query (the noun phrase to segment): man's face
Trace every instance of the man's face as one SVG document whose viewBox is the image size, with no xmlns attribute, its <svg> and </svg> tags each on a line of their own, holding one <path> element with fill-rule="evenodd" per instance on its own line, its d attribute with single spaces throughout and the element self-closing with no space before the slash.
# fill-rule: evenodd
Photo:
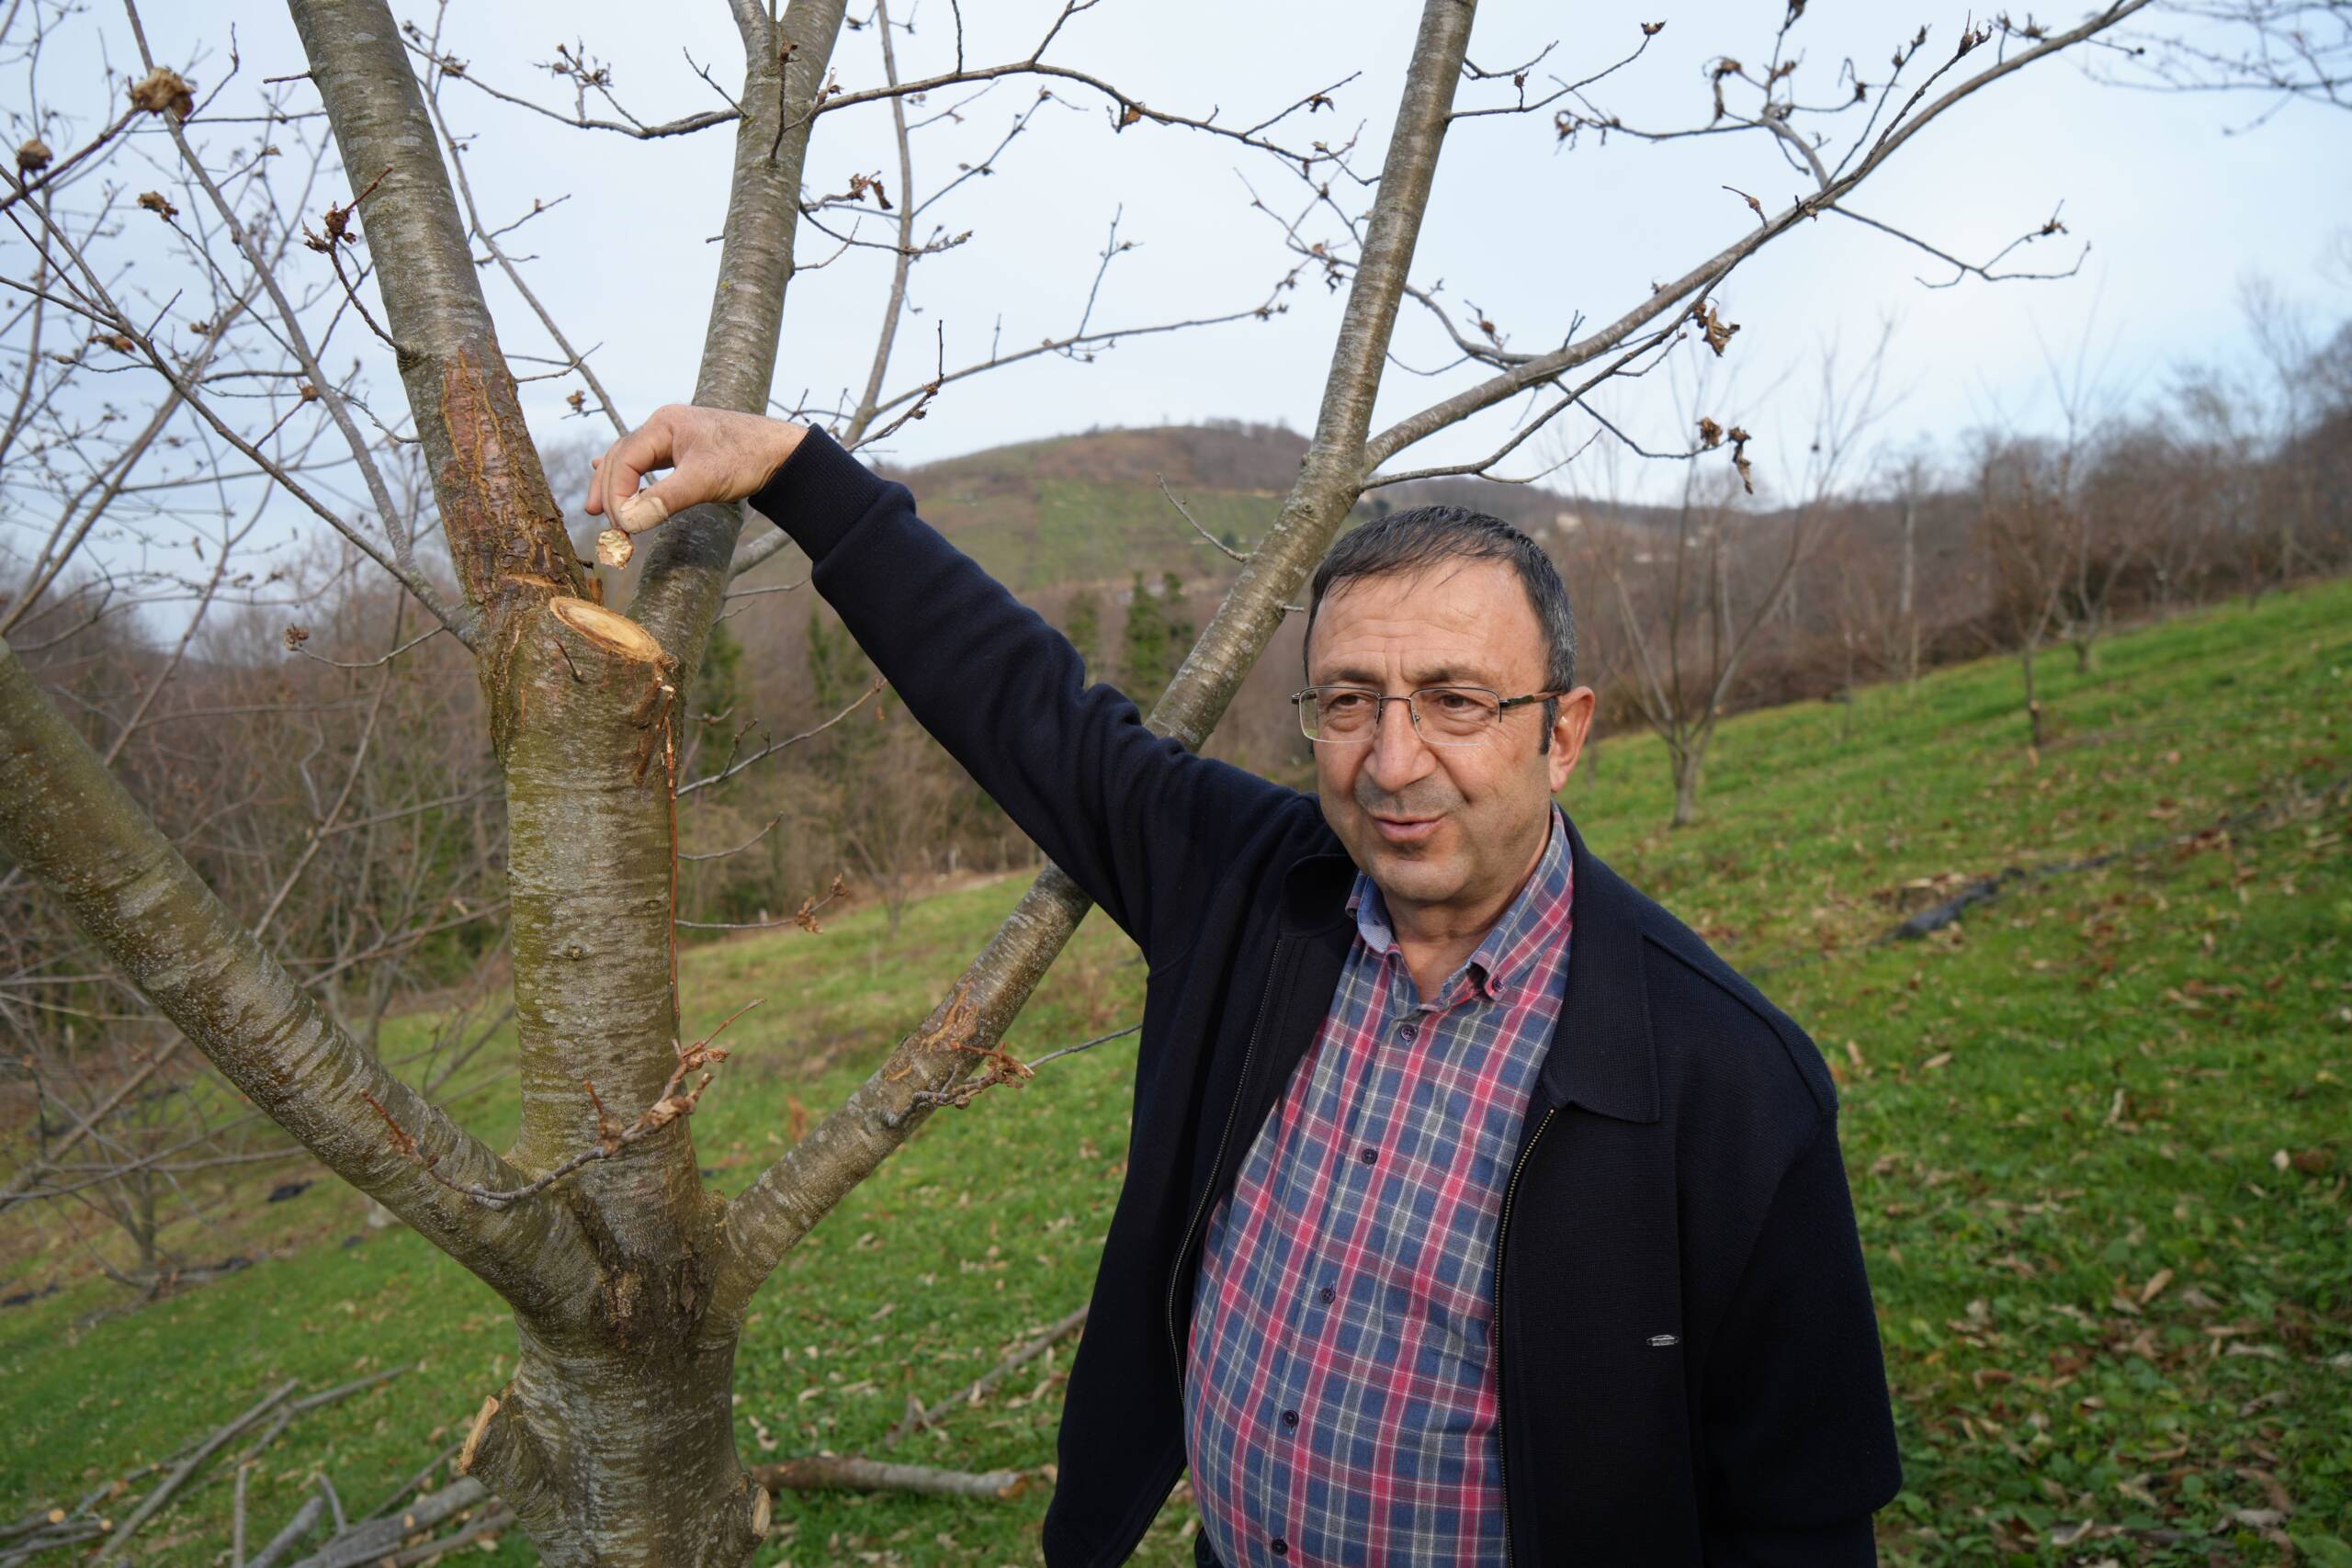
<svg viewBox="0 0 2352 1568">
<path fill-rule="evenodd" d="M 1550 750 L 1543 750 L 1543 704 L 1507 708 L 1496 731 L 1480 745 L 1432 747 L 1416 732 L 1405 704 L 1385 704 L 1376 736 L 1366 742 L 1314 744 L 1321 810 L 1356 863 L 1380 886 L 1394 916 L 1491 919 L 1523 881 L 1543 847 L 1550 801 L 1575 764 L 1590 721 L 1595 694 L 1582 687 L 1562 700 Z M 1507 698 L 1545 690 L 1546 652 L 1539 621 L 1514 569 L 1505 561 L 1445 561 L 1427 570 L 1346 581 L 1325 596 L 1310 634 L 1307 668 L 1311 683 L 1361 686 L 1396 696 L 1436 683 L 1484 686 Z"/>
</svg>

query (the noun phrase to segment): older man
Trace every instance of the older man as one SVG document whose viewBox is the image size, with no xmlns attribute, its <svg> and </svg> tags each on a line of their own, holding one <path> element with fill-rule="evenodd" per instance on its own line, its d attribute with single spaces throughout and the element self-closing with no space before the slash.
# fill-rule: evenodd
<svg viewBox="0 0 2352 1568">
<path fill-rule="evenodd" d="M 1509 525 L 1453 507 L 1398 513 L 1343 537 L 1313 578 L 1299 720 L 1316 761 L 1316 798 L 1195 755 L 1146 729 L 1133 703 L 1087 678 L 1071 646 L 916 517 L 908 490 L 875 477 L 822 434 L 746 415 L 667 407 L 602 458 L 591 507 L 634 532 L 695 502 L 748 498 L 808 551 L 816 583 L 916 716 L 1140 946 L 1149 964 L 1128 1164 L 1067 1398 L 1044 1552 L 1055 1567 L 1123 1562 L 1189 1464 L 1201 1512 L 1200 1562 L 1251 1568 L 1330 1563 L 1849 1564 L 1874 1561 L 1870 1517 L 1900 1485 L 1876 1326 L 1838 1147 L 1832 1083 L 1810 1039 L 1684 927 L 1594 858 L 1553 799 L 1579 758 L 1595 694 L 1576 684 L 1574 617 L 1549 559 Z"/>
</svg>

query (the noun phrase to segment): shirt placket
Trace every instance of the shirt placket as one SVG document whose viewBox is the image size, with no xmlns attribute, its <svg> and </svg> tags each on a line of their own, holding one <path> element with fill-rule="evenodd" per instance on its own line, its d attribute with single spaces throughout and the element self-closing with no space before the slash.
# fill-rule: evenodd
<svg viewBox="0 0 2352 1568">
<path fill-rule="evenodd" d="M 1351 1041 L 1321 1056 L 1315 1070 L 1334 1075 L 1330 1087 L 1310 1085 L 1298 1134 L 1303 1143 L 1315 1142 L 1316 1108 L 1329 1095 L 1334 1098 L 1329 1149 L 1317 1158 L 1310 1148 L 1288 1163 L 1284 1188 L 1304 1179 L 1313 1198 L 1309 1209 L 1293 1220 L 1300 1278 L 1283 1288 L 1290 1310 L 1275 1314 L 1295 1351 L 1283 1358 L 1280 1377 L 1269 1377 L 1259 1419 L 1267 1442 L 1270 1475 L 1281 1478 L 1257 1531 L 1265 1551 L 1277 1560 L 1289 1558 L 1307 1517 L 1314 1389 L 1328 1372 L 1342 1316 L 1351 1309 L 1344 1292 L 1351 1269 L 1345 1252 L 1329 1245 L 1342 1213 L 1351 1221 L 1347 1232 L 1357 1245 L 1369 1217 L 1363 1193 L 1345 1179 L 1329 1179 L 1329 1166 L 1351 1147 L 1370 1095 L 1377 1091 L 1377 1034 L 1370 1041 Z M 1373 966 L 1364 1015 L 1384 1016 L 1389 978 L 1384 959 Z M 1287 1213 L 1287 1190 L 1272 1194 Z"/>
</svg>

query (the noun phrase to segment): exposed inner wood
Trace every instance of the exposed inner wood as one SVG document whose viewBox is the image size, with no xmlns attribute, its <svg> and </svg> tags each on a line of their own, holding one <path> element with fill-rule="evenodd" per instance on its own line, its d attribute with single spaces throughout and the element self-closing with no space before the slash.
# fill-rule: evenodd
<svg viewBox="0 0 2352 1568">
<path fill-rule="evenodd" d="M 584 599 L 559 595 L 548 600 L 548 608 L 560 620 L 584 637 L 613 653 L 657 665 L 667 658 L 657 640 L 639 624 L 626 616 Z"/>
<path fill-rule="evenodd" d="M 462 1475 L 470 1472 L 481 1443 L 492 1419 L 500 1408 L 499 1399 L 493 1395 L 486 1397 L 465 1439 L 457 1461 L 457 1472 Z"/>
</svg>

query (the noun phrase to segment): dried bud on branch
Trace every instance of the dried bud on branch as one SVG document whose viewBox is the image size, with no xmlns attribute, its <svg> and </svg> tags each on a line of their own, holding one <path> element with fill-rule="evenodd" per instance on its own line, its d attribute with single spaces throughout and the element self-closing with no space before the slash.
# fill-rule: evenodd
<svg viewBox="0 0 2352 1568">
<path fill-rule="evenodd" d="M 339 207 L 332 203 L 326 208 L 322 219 L 324 232 L 322 236 L 304 228 L 305 244 L 315 253 L 332 253 L 336 243 L 356 244 L 358 236 L 350 230 L 350 223 L 358 207 L 377 187 L 390 171 L 388 167 L 347 203 Z"/>
<path fill-rule="evenodd" d="M 194 113 L 193 85 L 169 67 L 159 66 L 130 88 L 130 100 L 133 109 L 160 114 L 167 110 L 184 118 Z"/>
<path fill-rule="evenodd" d="M 1694 305 L 1691 317 L 1702 328 L 1708 344 L 1718 357 L 1724 355 L 1730 340 L 1740 329 L 1739 323 L 1725 323 L 1710 302 L 1702 299 Z"/>
</svg>

